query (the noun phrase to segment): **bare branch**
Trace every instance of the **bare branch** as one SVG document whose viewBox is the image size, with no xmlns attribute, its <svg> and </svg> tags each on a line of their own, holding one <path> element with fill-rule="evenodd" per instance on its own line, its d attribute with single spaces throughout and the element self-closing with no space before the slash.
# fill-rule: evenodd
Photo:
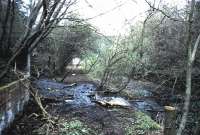
<svg viewBox="0 0 200 135">
<path fill-rule="evenodd" d="M 194 46 L 191 56 L 191 61 L 192 63 L 195 59 L 195 56 L 199 45 L 200 39 L 200 34 L 199 34 Z"/>
<path fill-rule="evenodd" d="M 150 5 L 152 4 L 148 1 L 146 0 L 145 1 L 150 7 L 150 9 L 151 7 L 153 11 L 157 11 L 164 15 L 165 17 L 169 18 L 169 19 L 174 21 L 185 22 L 184 20 L 180 20 L 180 18 L 178 19 L 179 18 L 174 18 L 169 15 L 164 11 L 158 8 L 157 9 L 154 5 Z"/>
<path fill-rule="evenodd" d="M 7 72 L 9 70 L 10 66 L 15 59 L 23 50 L 23 49 L 28 48 L 30 52 L 31 51 L 36 47 L 37 47 L 38 43 L 46 37 L 52 30 L 63 18 L 68 10 L 68 8 L 74 4 L 72 0 L 69 0 L 67 3 L 67 7 L 66 5 L 66 1 L 68 0 L 58 0 L 54 1 L 53 5 L 51 7 L 50 3 L 52 2 L 45 0 L 39 0 L 35 3 L 34 3 L 31 9 L 26 26 L 26 29 L 24 34 L 20 39 L 14 46 L 13 50 L 13 54 L 6 65 L 4 69 L 0 74 L 0 78 L 3 78 Z M 65 4 L 66 8 L 63 10 L 62 10 Z M 42 10 L 42 14 L 38 13 Z M 39 22 L 36 21 L 39 19 Z"/>
</svg>

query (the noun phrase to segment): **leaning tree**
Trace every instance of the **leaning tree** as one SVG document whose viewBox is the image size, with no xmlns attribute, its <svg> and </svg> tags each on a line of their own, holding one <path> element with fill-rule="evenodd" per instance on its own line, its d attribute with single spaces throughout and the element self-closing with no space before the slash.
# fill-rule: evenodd
<svg viewBox="0 0 200 135">
<path fill-rule="evenodd" d="M 52 30 L 64 19 L 69 19 L 68 16 L 70 13 L 70 8 L 74 3 L 75 5 L 76 0 L 33 0 L 29 1 L 31 2 L 28 6 L 28 8 L 22 8 L 24 18 L 23 19 L 23 23 L 25 26 L 21 35 L 17 38 L 16 42 L 10 42 L 12 35 L 13 28 L 15 21 L 16 14 L 15 14 L 18 9 L 19 11 L 19 6 L 16 6 L 19 1 L 20 0 L 1 0 L 0 3 L 0 10 L 4 10 L 6 12 L 0 12 L 0 15 L 1 21 L 0 21 L 2 28 L 0 35 L 1 49 L 2 53 L 6 54 L 5 51 L 9 51 L 10 52 L 8 57 L 5 64 L 1 66 L 0 77 L 1 80 L 6 74 L 17 57 L 24 56 L 28 53 L 32 52 L 37 46 L 39 42 L 40 42 L 47 37 Z"/>
</svg>

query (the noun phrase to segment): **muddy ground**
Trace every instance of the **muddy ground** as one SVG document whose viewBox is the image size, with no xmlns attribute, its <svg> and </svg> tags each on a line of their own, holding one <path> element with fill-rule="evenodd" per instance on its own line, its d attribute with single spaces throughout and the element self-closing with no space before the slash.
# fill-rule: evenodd
<svg viewBox="0 0 200 135">
<path fill-rule="evenodd" d="M 21 113 L 10 127 L 4 131 L 3 135 L 47 135 L 45 134 L 54 135 L 146 135 L 144 134 L 153 135 L 162 135 L 162 127 L 158 124 L 148 115 L 140 111 L 137 107 L 133 106 L 127 108 L 114 106 L 102 106 L 93 102 L 90 97 L 90 102 L 85 96 L 94 88 L 95 82 L 91 85 L 84 81 L 84 84 L 82 85 L 83 81 L 79 80 L 80 85 L 72 86 L 74 88 L 70 88 L 65 84 L 59 84 L 46 80 L 42 80 L 39 84 L 43 96 L 42 101 L 43 105 L 48 113 L 50 114 L 53 123 L 49 124 L 46 119 L 42 116 L 40 109 L 32 98 L 29 102 L 25 107 L 24 112 Z M 74 99 L 75 102 L 69 103 L 64 100 L 68 101 L 72 95 L 78 99 Z M 75 90 L 76 93 L 71 94 L 71 89 Z M 78 81 L 75 82 L 78 83 Z"/>
<path fill-rule="evenodd" d="M 47 111 L 54 117 L 56 117 L 56 123 L 52 129 L 49 130 L 52 131 L 48 134 L 55 135 L 62 135 L 62 132 L 60 128 L 62 122 L 69 122 L 74 120 L 78 120 L 84 123 L 88 128 L 92 129 L 92 131 L 88 133 L 91 135 L 137 135 L 137 131 L 142 132 L 142 130 L 138 129 L 132 133 L 128 133 L 128 131 L 126 130 L 131 130 L 131 127 L 133 131 L 135 129 L 132 127 L 137 125 L 137 117 L 135 113 L 137 111 L 133 109 L 121 108 L 106 108 L 99 105 L 92 106 L 88 107 L 74 108 L 70 108 L 69 106 L 61 105 L 61 103 L 51 103 L 47 104 Z M 4 132 L 5 135 L 34 135 L 45 134 L 45 130 L 41 129 L 41 131 L 37 130 L 39 129 L 45 124 L 45 120 L 42 120 L 42 117 L 40 117 L 40 111 L 36 104 L 31 101 L 30 101 L 22 115 L 15 120 L 11 127 Z M 144 129 L 144 134 L 161 135 L 162 130 L 148 129 Z M 71 134 L 67 134 L 65 135 L 69 135 Z M 82 135 L 84 135 L 83 132 Z M 152 130 L 154 131 L 149 131 Z M 71 132 L 70 130 L 69 133 Z"/>
</svg>

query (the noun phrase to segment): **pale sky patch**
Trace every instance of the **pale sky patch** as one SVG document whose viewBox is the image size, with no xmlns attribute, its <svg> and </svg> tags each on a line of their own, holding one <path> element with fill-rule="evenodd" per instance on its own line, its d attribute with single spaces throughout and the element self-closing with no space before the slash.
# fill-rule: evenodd
<svg viewBox="0 0 200 135">
<path fill-rule="evenodd" d="M 143 15 L 142 13 L 148 9 L 148 5 L 142 0 L 139 1 L 141 2 L 134 2 L 134 0 L 90 0 L 84 1 L 86 0 L 80 0 L 78 4 L 79 9 L 78 10 L 80 15 L 84 18 L 90 18 L 95 16 L 101 13 L 105 13 L 104 15 L 100 16 L 97 17 L 88 21 L 90 23 L 97 27 L 103 34 L 110 35 L 117 35 L 121 33 L 122 34 L 126 33 L 128 26 L 127 24 L 135 22 L 138 18 L 137 16 Z M 106 11 L 110 11 L 106 13 L 105 14 Z"/>
<path fill-rule="evenodd" d="M 111 11 L 103 15 L 90 20 L 88 22 L 95 26 L 104 34 L 108 35 L 112 35 L 127 34 L 130 24 L 132 25 L 139 20 L 143 21 L 145 14 L 145 13 L 149 8 L 148 4 L 143 0 L 79 0 L 78 5 L 78 11 L 81 17 L 86 18 L 90 18 L 95 16 L 106 11 Z M 186 2 L 186 0 L 161 0 L 165 3 L 167 3 L 171 6 L 176 6 L 177 4 L 181 9 Z M 119 6 L 117 5 L 121 5 L 120 7 L 116 8 L 112 11 L 109 10 L 114 9 L 112 8 Z M 160 0 L 154 0 L 158 3 L 159 3 Z"/>
<path fill-rule="evenodd" d="M 84 19 L 96 17 L 87 21 L 92 24 L 94 26 L 102 33 L 106 35 L 113 35 L 126 34 L 128 33 L 130 24 L 132 25 L 139 20 L 144 20 L 145 13 L 149 8 L 148 4 L 143 0 L 78 0 L 77 4 L 73 6 L 75 12 L 76 12 Z M 171 6 L 179 6 L 181 9 L 185 4 L 187 0 L 161 0 L 163 3 L 167 3 Z M 105 14 L 98 16 L 96 16 L 102 13 L 106 13 Z M 157 4 L 160 0 L 155 0 Z M 23 0 L 26 1 L 30 1 L 28 0 Z M 151 1 L 155 1 L 153 0 L 148 0 Z"/>
</svg>

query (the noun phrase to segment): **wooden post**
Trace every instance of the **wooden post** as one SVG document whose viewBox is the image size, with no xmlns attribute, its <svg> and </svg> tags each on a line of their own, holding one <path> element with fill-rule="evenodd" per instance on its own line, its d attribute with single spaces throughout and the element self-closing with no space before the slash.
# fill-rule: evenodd
<svg viewBox="0 0 200 135">
<path fill-rule="evenodd" d="M 176 124 L 175 126 L 176 122 L 176 113 L 175 109 L 176 111 L 175 107 L 170 106 L 166 106 L 164 107 L 165 109 L 165 116 L 164 131 L 164 135 L 176 135 Z"/>
</svg>

